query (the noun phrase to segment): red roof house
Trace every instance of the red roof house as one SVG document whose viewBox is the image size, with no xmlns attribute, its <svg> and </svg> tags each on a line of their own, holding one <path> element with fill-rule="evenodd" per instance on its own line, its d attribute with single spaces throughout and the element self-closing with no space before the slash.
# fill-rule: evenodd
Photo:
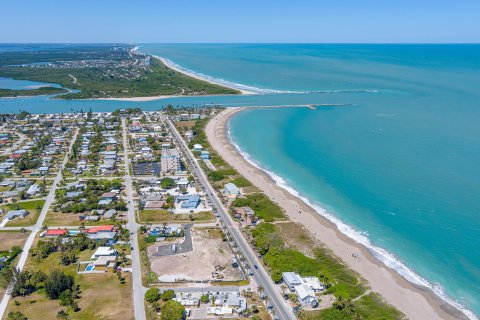
<svg viewBox="0 0 480 320">
<path fill-rule="evenodd" d="M 56 237 L 66 235 L 68 234 L 68 230 L 64 229 L 49 229 L 45 234 L 46 237 Z"/>
</svg>

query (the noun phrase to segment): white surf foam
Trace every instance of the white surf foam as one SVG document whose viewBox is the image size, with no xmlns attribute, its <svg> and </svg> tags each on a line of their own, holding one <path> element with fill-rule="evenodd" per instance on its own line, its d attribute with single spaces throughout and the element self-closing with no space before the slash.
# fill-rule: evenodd
<svg viewBox="0 0 480 320">
<path fill-rule="evenodd" d="M 356 242 L 366 247 L 371 252 L 374 257 L 396 272 L 401 276 L 413 284 L 425 287 L 429 289 L 433 292 L 441 299 L 463 313 L 469 320 L 479 320 L 475 314 L 460 303 L 449 297 L 445 292 L 443 288 L 440 284 L 433 284 L 413 271 L 392 254 L 386 250 L 371 243 L 367 233 L 356 230 L 351 226 L 343 222 L 324 208 L 302 195 L 287 183 L 283 178 L 272 172 L 264 168 L 237 144 L 232 137 L 230 129 L 230 121 L 227 125 L 227 133 L 229 141 L 244 158 L 245 160 L 258 169 L 264 172 L 271 177 L 277 185 L 293 195 L 297 197 L 310 206 L 318 213 L 336 225 L 340 232 L 341 232 Z"/>
</svg>

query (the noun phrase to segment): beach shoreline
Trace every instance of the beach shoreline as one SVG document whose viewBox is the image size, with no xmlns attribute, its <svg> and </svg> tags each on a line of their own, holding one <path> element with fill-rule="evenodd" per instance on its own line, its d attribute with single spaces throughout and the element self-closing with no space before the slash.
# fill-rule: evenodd
<svg viewBox="0 0 480 320">
<path fill-rule="evenodd" d="M 224 83 L 215 81 L 210 78 L 204 77 L 200 75 L 190 72 L 180 68 L 169 60 L 165 58 L 155 55 L 151 55 L 152 57 L 157 59 L 161 61 L 164 65 L 173 70 L 193 78 L 213 84 L 228 88 L 239 91 L 242 95 L 243 94 L 247 95 L 256 94 L 255 92 L 248 90 L 232 86 L 229 85 Z"/>
<path fill-rule="evenodd" d="M 267 172 L 255 166 L 244 158 L 230 140 L 228 132 L 228 122 L 234 115 L 243 110 L 255 107 L 237 107 L 235 108 L 228 108 L 209 121 L 205 131 L 208 139 L 213 148 L 233 167 L 242 175 L 250 181 L 284 209 L 291 221 L 301 224 L 310 231 L 313 236 L 321 242 L 350 267 L 368 281 L 372 290 L 382 295 L 386 301 L 402 312 L 410 319 L 468 319 L 463 313 L 441 299 L 433 292 L 429 288 L 411 283 L 377 259 L 372 254 L 366 247 L 356 242 L 338 230 L 336 225 L 321 215 L 312 207 L 304 201 L 277 184 Z"/>
</svg>

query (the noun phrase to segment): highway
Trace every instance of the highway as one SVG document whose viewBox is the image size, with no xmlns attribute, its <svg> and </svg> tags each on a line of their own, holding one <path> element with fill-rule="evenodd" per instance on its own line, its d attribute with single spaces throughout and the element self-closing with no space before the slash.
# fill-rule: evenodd
<svg viewBox="0 0 480 320">
<path fill-rule="evenodd" d="M 123 143 L 125 171 L 124 182 L 127 199 L 128 213 L 128 222 L 126 226 L 130 233 L 131 245 L 133 249 L 131 252 L 132 262 L 133 295 L 135 318 L 137 320 L 146 320 L 146 314 L 144 302 L 144 298 L 145 290 L 142 284 L 142 279 L 140 257 L 139 252 L 138 237 L 137 235 L 140 225 L 136 223 L 134 203 L 133 199 L 132 180 L 129 169 L 128 152 L 127 127 L 125 118 L 122 118 Z"/>
<path fill-rule="evenodd" d="M 204 187 L 205 191 L 220 214 L 220 219 L 235 240 L 240 250 L 247 260 L 253 272 L 253 277 L 259 286 L 264 287 L 264 294 L 267 296 L 275 314 L 281 320 L 295 319 L 292 309 L 281 296 L 270 277 L 257 258 L 255 253 L 235 226 L 233 221 L 222 202 L 209 182 L 206 176 L 198 164 L 192 153 L 176 129 L 171 120 L 167 118 L 166 121 L 174 137 L 177 141 L 177 146 L 183 150 L 183 153 L 194 175 Z"/>
<path fill-rule="evenodd" d="M 69 147 L 61 164 L 58 172 L 55 178 L 52 186 L 45 200 L 45 203 L 40 214 L 38 219 L 36 223 L 33 227 L 24 228 L 32 231 L 26 241 L 19 259 L 17 266 L 18 269 L 23 270 L 31 248 L 38 232 L 40 231 L 49 209 L 51 205 L 55 199 L 55 192 L 62 177 L 62 173 L 63 169 L 67 163 L 73 147 L 75 141 L 78 133 L 78 128 L 77 128 L 71 140 Z M 11 297 L 9 294 L 5 294 L 0 304 L 0 319 L 3 319 L 4 314 L 6 310 L 8 303 Z"/>
</svg>

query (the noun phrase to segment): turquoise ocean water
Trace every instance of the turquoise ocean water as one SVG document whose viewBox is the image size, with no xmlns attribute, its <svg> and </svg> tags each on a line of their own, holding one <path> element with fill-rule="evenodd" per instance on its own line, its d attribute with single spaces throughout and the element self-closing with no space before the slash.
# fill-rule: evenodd
<svg viewBox="0 0 480 320">
<path fill-rule="evenodd" d="M 77 101 L 48 100 L 44 97 L 12 99 L 0 99 L 0 111 L 61 112 L 91 108 L 95 111 L 107 111 L 122 107 L 139 107 L 152 110 L 168 104 L 179 105 L 199 105 L 217 103 L 225 106 L 315 104 L 329 105 L 312 110 L 304 108 L 274 109 L 257 109 L 242 112 L 230 121 L 231 139 L 249 159 L 271 173 L 278 183 L 317 207 L 319 212 L 336 222 L 343 232 L 369 247 L 376 256 L 412 282 L 425 285 L 461 309 L 473 319 L 480 311 L 480 45 L 262 45 L 258 44 L 186 45 L 149 45 L 141 46 L 142 51 L 167 58 L 184 69 L 260 93 L 252 96 L 175 98 L 152 102 Z"/>
</svg>

